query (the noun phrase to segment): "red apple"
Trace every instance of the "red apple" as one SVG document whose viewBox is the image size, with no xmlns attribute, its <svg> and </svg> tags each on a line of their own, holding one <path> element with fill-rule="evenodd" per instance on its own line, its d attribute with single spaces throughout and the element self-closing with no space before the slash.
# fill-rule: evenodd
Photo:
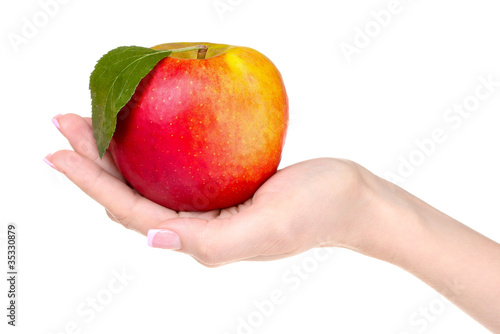
<svg viewBox="0 0 500 334">
<path fill-rule="evenodd" d="M 288 101 L 281 75 L 272 62 L 259 52 L 250 48 L 208 43 L 171 43 L 152 47 L 157 50 L 174 49 L 197 45 L 206 45 L 208 49 L 205 55 L 197 50 L 175 53 L 159 62 L 155 67 L 141 82 L 129 103 L 118 113 L 116 130 L 111 141 L 109 149 L 116 164 L 129 184 L 144 196 L 161 205 L 179 211 L 204 211 L 229 207 L 246 201 L 276 171 L 280 161 L 288 122 Z"/>
</svg>

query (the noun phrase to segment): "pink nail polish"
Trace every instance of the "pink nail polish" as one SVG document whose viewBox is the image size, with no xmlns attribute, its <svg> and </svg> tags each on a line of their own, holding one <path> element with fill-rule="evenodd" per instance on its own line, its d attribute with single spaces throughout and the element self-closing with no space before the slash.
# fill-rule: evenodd
<svg viewBox="0 0 500 334">
<path fill-rule="evenodd" d="M 56 127 L 60 132 L 61 130 L 58 120 L 59 117 L 63 115 L 61 114 L 60 114 L 56 115 L 56 116 L 52 118 L 52 122 Z"/>
<path fill-rule="evenodd" d="M 58 170 L 56 166 L 49 160 L 52 155 L 53 154 L 48 154 L 44 159 L 43 157 L 43 161 L 51 167 L 60 172 L 60 170 Z"/>
<path fill-rule="evenodd" d="M 170 230 L 162 229 L 152 229 L 148 231 L 147 240 L 148 238 L 148 244 L 150 247 L 177 250 L 181 249 L 181 242 L 179 236 L 174 232 Z"/>
</svg>

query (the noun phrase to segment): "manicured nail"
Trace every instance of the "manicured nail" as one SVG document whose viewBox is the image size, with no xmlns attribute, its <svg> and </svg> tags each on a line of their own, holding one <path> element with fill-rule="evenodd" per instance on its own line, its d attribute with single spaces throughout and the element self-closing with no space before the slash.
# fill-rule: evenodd
<svg viewBox="0 0 500 334">
<path fill-rule="evenodd" d="M 170 230 L 162 229 L 152 229 L 148 231 L 147 240 L 148 238 L 148 245 L 151 247 L 167 249 L 176 250 L 181 249 L 181 242 L 179 236 L 174 232 Z"/>
<path fill-rule="evenodd" d="M 43 157 L 43 161 L 51 167 L 60 172 L 60 170 L 58 170 L 56 166 L 49 160 L 52 155 L 53 154 L 48 154 L 44 159 Z"/>
<path fill-rule="evenodd" d="M 60 132 L 61 130 L 58 120 L 59 117 L 63 115 L 61 114 L 60 114 L 56 115 L 56 116 L 52 118 L 52 122 L 56 127 Z"/>
</svg>

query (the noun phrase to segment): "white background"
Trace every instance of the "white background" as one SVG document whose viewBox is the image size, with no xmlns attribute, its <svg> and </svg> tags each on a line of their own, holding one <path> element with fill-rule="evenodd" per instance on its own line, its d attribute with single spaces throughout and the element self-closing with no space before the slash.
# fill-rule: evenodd
<svg viewBox="0 0 500 334">
<path fill-rule="evenodd" d="M 249 46 L 267 55 L 281 71 L 289 94 L 291 120 L 281 167 L 317 156 L 344 157 L 358 162 L 380 176 L 389 171 L 397 173 L 400 157 L 408 158 L 417 148 L 415 141 L 429 138 L 434 128 L 442 128 L 448 137 L 400 185 L 434 206 L 493 239 L 500 242 L 499 187 L 500 87 L 455 129 L 442 119 L 447 109 L 473 95 L 481 76 L 500 80 L 499 3 L 494 0 L 457 1 L 401 0 L 399 13 L 348 62 L 340 47 L 342 42 L 353 44 L 358 30 L 375 20 L 369 13 L 387 8 L 390 1 L 316 1 L 221 0 L 232 8 L 219 16 L 213 0 L 67 1 L 44 23 L 41 4 L 35 0 L 3 1 L 0 8 L 2 58 L 0 87 L 2 119 L 0 123 L 1 155 L 0 211 L 1 267 L 5 273 L 5 223 L 16 222 L 19 235 L 19 296 L 18 325 L 14 333 L 205 333 L 209 334 L 260 333 L 488 333 L 456 307 L 443 303 L 436 292 L 397 267 L 339 248 L 315 268 L 313 252 L 278 261 L 234 264 L 215 269 L 205 268 L 186 255 L 147 247 L 146 238 L 109 221 L 103 209 L 41 160 L 47 154 L 69 146 L 50 121 L 55 114 L 74 113 L 90 117 L 89 76 L 97 59 L 112 48 L 124 45 L 150 46 L 166 42 L 203 41 Z M 275 288 L 284 294 L 285 301 L 270 314 L 259 316 L 255 303 L 268 298 Z M 292 266 L 305 263 L 310 273 L 297 290 L 283 279 Z M 38 17 L 39 31 L 16 48 L 7 37 L 22 34 L 22 26 Z M 131 278 L 120 292 L 110 293 L 108 286 L 115 274 L 124 270 Z M 6 327 L 6 281 L 0 279 L 1 333 Z M 107 304 L 92 317 L 87 301 L 96 297 Z M 432 313 L 429 321 L 417 314 L 422 308 Z M 254 327 L 237 329 L 250 319 Z M 420 322 L 409 322 L 412 315 Z"/>
</svg>

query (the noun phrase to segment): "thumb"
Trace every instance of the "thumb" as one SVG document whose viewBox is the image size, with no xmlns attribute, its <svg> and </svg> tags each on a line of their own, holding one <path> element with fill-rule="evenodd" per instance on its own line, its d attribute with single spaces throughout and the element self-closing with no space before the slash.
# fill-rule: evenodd
<svg viewBox="0 0 500 334">
<path fill-rule="evenodd" d="M 154 229 L 148 230 L 148 244 L 153 247 L 176 250 L 189 254 L 206 266 L 217 266 L 261 255 L 268 249 L 267 245 L 276 243 L 276 232 L 271 226 L 283 226 L 270 215 L 251 211 L 242 212 L 227 218 L 216 218 L 208 220 L 197 218 L 176 218 L 165 220 Z"/>
</svg>

